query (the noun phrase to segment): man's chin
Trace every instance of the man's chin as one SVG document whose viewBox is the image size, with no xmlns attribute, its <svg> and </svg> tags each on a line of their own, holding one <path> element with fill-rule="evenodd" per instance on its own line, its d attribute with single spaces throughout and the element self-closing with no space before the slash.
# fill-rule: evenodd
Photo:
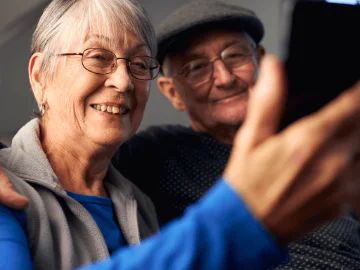
<svg viewBox="0 0 360 270">
<path fill-rule="evenodd" d="M 218 119 L 218 121 L 228 125 L 241 125 L 244 121 L 246 116 L 247 106 L 247 102 L 243 100 L 244 101 L 239 101 L 231 106 L 218 106 L 214 112 L 213 117 Z"/>
<path fill-rule="evenodd" d="M 224 114 L 218 115 L 217 120 L 220 124 L 221 122 L 223 126 L 236 127 L 237 127 L 241 126 L 245 119 L 246 115 L 246 113 L 244 112 L 240 112 L 236 114 L 234 113 L 230 113 L 223 115 Z"/>
</svg>

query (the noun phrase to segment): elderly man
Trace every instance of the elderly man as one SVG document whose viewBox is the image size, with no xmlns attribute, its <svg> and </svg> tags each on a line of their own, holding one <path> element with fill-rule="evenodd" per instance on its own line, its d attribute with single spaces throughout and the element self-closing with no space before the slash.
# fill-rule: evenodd
<svg viewBox="0 0 360 270">
<path fill-rule="evenodd" d="M 264 33 L 263 25 L 253 12 L 238 6 L 227 5 L 221 2 L 200 0 L 192 2 L 175 11 L 166 18 L 158 28 L 158 59 L 162 66 L 163 75 L 158 80 L 159 88 L 177 110 L 186 112 L 190 118 L 191 128 L 178 125 L 154 126 L 140 133 L 122 147 L 114 159 L 114 163 L 123 174 L 134 181 L 153 198 L 162 222 L 166 223 L 172 219 L 181 215 L 187 206 L 200 198 L 215 182 L 222 173 L 227 162 L 235 135 L 245 118 L 249 93 L 257 75 L 259 62 L 264 53 L 264 49 L 259 43 Z M 143 181 L 149 171 L 153 172 L 151 181 Z M 132 164 L 141 164 L 141 171 Z"/>
<path fill-rule="evenodd" d="M 158 79 L 158 85 L 163 94 L 169 99 L 175 109 L 186 112 L 190 119 L 191 128 L 177 125 L 152 127 L 140 133 L 122 147 L 113 161 L 123 174 L 137 183 L 153 200 L 162 222 L 166 222 L 182 214 L 186 207 L 200 198 L 215 182 L 222 173 L 228 160 L 235 134 L 243 122 L 246 115 L 247 103 L 252 86 L 257 77 L 257 65 L 264 53 L 264 48 L 259 44 L 264 34 L 263 25 L 252 11 L 236 6 L 228 5 L 220 2 L 198 0 L 179 8 L 167 17 L 158 28 L 158 37 L 159 49 L 158 58 L 163 67 L 163 76 Z M 354 213 L 349 213 L 337 221 L 329 224 L 300 241 L 290 245 L 291 262 L 281 268 L 286 269 L 360 269 L 360 225 Z M 145 177 L 152 171 L 152 178 Z"/>
<path fill-rule="evenodd" d="M 177 110 L 184 111 L 189 115 L 191 127 L 175 126 L 164 126 L 152 127 L 138 134 L 120 148 L 113 161 L 114 165 L 128 178 L 137 184 L 154 201 L 161 222 L 165 223 L 181 215 L 188 206 L 198 200 L 215 182 L 223 172 L 228 160 L 236 132 L 242 124 L 246 116 L 248 99 L 258 75 L 258 64 L 264 54 L 264 48 L 259 44 L 264 34 L 263 25 L 253 12 L 247 9 L 214 1 L 194 1 L 170 14 L 159 27 L 158 36 L 159 49 L 158 58 L 163 67 L 163 76 L 158 79 L 159 88 Z M 338 220 L 316 231 L 300 241 L 290 245 L 290 263 L 279 268 L 287 269 L 360 269 L 360 247 L 359 224 L 354 213 L 349 213 Z M 263 198 L 256 198 L 260 205 Z"/>
</svg>

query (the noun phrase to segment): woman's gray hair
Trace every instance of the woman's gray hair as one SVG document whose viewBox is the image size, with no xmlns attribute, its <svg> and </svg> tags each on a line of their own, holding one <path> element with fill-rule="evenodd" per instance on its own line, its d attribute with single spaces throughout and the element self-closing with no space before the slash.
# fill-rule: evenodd
<svg viewBox="0 0 360 270">
<path fill-rule="evenodd" d="M 80 44 L 84 43 L 90 34 L 100 34 L 106 38 L 100 40 L 105 47 L 116 48 L 127 43 L 126 33 L 129 32 L 138 37 L 142 42 L 148 46 L 152 55 L 156 55 L 156 43 L 155 32 L 148 15 L 144 8 L 139 4 L 137 0 L 53 0 L 44 11 L 38 23 L 33 35 L 31 50 L 32 54 L 38 52 L 43 54 L 43 63 L 40 70 L 40 74 L 48 81 L 52 81 L 59 58 L 56 55 L 60 53 L 68 53 L 70 48 L 73 44 Z M 119 44 L 119 40 L 123 40 L 123 44 Z"/>
</svg>

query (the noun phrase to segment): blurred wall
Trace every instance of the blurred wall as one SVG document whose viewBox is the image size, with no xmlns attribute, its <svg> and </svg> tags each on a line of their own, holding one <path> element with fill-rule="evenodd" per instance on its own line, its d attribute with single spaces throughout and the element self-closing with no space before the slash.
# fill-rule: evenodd
<svg viewBox="0 0 360 270">
<path fill-rule="evenodd" d="M 4 142 L 8 144 L 11 138 L 17 131 L 22 126 L 31 118 L 33 109 L 37 107 L 28 81 L 28 74 L 27 69 L 30 56 L 30 46 L 33 29 L 44 8 L 49 1 L 41 0 L 0 0 L 0 95 L 0 141 Z"/>
<path fill-rule="evenodd" d="M 0 119 L 0 141 L 4 141 L 8 142 L 18 129 L 30 119 L 33 110 L 36 106 L 28 81 L 27 69 L 28 61 L 30 55 L 29 51 L 32 31 L 34 26 L 42 11 L 47 1 L 35 0 L 0 0 L 0 34 Z M 241 5 L 255 11 L 265 25 L 266 33 L 262 43 L 265 47 L 268 53 L 279 55 L 279 34 L 278 30 L 279 22 L 279 5 L 281 0 L 224 0 L 228 3 Z M 175 111 L 170 104 L 161 94 L 156 85 L 156 81 L 153 81 L 150 97 L 142 124 L 139 129 L 145 128 L 150 125 L 169 123 L 189 124 L 186 114 Z M 188 2 L 184 0 L 139 0 L 148 11 L 155 25 L 162 21 L 167 15 L 176 8 Z M 3 29 L 7 31 L 1 31 Z"/>
</svg>

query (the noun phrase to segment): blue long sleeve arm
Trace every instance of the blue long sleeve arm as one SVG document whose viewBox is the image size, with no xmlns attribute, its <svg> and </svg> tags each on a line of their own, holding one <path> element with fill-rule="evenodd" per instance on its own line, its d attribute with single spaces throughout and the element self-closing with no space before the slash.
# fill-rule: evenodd
<svg viewBox="0 0 360 270">
<path fill-rule="evenodd" d="M 119 269 L 124 270 L 147 269 L 207 269 L 264 269 L 278 264 L 287 259 L 287 252 L 280 247 L 253 217 L 236 193 L 223 181 L 219 181 L 203 199 L 189 209 L 183 217 L 167 225 L 162 232 L 146 240 L 142 244 L 121 249 L 113 254 L 111 258 L 81 268 L 78 270 L 112 270 Z M 21 220 L 16 213 L 0 205 L 0 265 L 5 269 L 18 269 L 27 270 L 32 269 L 31 260 L 27 244 L 27 240 Z"/>
<path fill-rule="evenodd" d="M 0 269 L 25 270 L 32 269 L 32 265 L 28 246 L 27 239 L 23 226 L 25 225 L 25 216 L 24 212 L 17 212 L 9 210 L 8 208 L 0 204 Z"/>
<path fill-rule="evenodd" d="M 162 270 L 167 269 L 249 269 L 253 270 L 269 268 L 287 260 L 287 252 L 281 248 L 254 218 L 236 193 L 223 181 L 219 181 L 203 199 L 189 209 L 183 217 L 167 225 L 160 234 L 146 240 L 140 245 L 134 247 L 121 249 L 109 259 L 81 268 L 81 270 L 150 269 Z"/>
</svg>

